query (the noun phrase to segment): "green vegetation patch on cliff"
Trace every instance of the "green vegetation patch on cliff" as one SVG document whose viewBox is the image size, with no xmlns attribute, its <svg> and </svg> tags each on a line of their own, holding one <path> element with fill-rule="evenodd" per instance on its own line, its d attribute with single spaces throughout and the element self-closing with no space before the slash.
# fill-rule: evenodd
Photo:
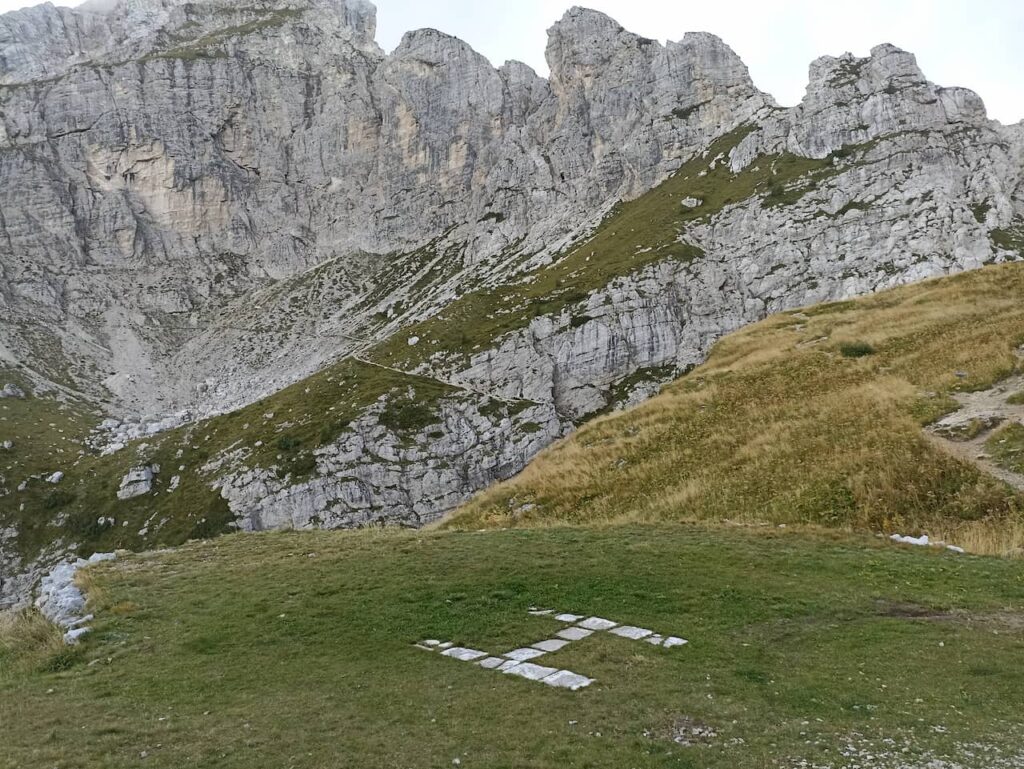
<svg viewBox="0 0 1024 769">
<path fill-rule="evenodd" d="M 192 60 L 207 58 L 225 58 L 228 52 L 222 47 L 228 40 L 244 37 L 277 28 L 303 15 L 303 9 L 286 9 L 273 10 L 246 21 L 219 29 L 192 40 L 183 34 L 179 35 L 180 44 L 155 51 L 147 56 L 143 60 L 157 59 Z M 231 15 L 242 16 L 249 12 L 259 13 L 264 9 L 240 8 L 230 10 Z M 187 26 L 183 33 L 194 27 L 194 23 Z M 220 9 L 223 16 L 229 9 Z"/>
<path fill-rule="evenodd" d="M 766 207 L 793 204 L 819 183 L 847 167 L 836 157 L 813 159 L 787 154 L 759 158 L 737 174 L 730 170 L 729 154 L 754 128 L 744 125 L 718 139 L 703 153 L 687 162 L 665 182 L 638 198 L 618 204 L 589 238 L 559 257 L 550 265 L 538 268 L 516 283 L 484 288 L 467 293 L 433 317 L 407 327 L 371 352 L 374 360 L 404 369 L 413 369 L 435 354 L 467 357 L 489 347 L 506 334 L 526 327 L 534 317 L 556 315 L 585 302 L 591 293 L 652 264 L 665 261 L 689 262 L 703 257 L 701 249 L 686 240 L 686 228 L 708 220 L 729 206 L 760 195 Z M 422 341 L 413 348 L 406 341 L 414 335 Z"/>
<path fill-rule="evenodd" d="M 1018 492 L 936 447 L 923 434 L 920 425 L 958 408 L 951 392 L 982 389 L 1017 370 L 1016 348 L 1024 341 L 1024 267 L 1014 263 L 911 286 L 863 299 L 778 315 L 723 339 L 714 347 L 707 363 L 634 410 L 597 420 L 535 459 L 519 477 L 484 492 L 448 520 L 447 526 L 469 528 L 660 520 L 726 520 L 754 523 L 821 525 L 903 533 L 926 533 L 984 553 L 1024 552 L 1024 499 Z M 870 355 L 846 357 L 871 348 Z"/>
<path fill-rule="evenodd" d="M 9 493 L 0 499 L 0 525 L 18 528 L 18 553 L 31 559 L 53 542 L 75 542 L 83 555 L 120 548 L 136 550 L 216 535 L 230 529 L 233 517 L 220 493 L 211 486 L 222 471 L 238 467 L 275 469 L 278 477 L 296 482 L 316 473 L 315 450 L 338 439 L 354 420 L 384 399 L 386 415 L 390 413 L 399 432 L 430 424 L 441 400 L 461 392 L 457 388 L 426 378 L 408 375 L 348 358 L 243 409 L 137 441 L 122 451 L 104 457 L 83 449 L 86 435 L 95 422 L 73 408 L 52 399 L 0 400 L 0 426 L 15 439 L 14 450 L 0 452 Z M 126 500 L 116 498 L 122 479 L 132 467 L 159 466 L 151 493 Z M 58 470 L 66 474 L 58 484 L 47 483 L 45 477 Z"/>
<path fill-rule="evenodd" d="M 335 769 L 461 767 L 543 769 L 831 766 L 851 742 L 872 754 L 871 767 L 925 767 L 933 754 L 976 769 L 964 743 L 988 759 L 1021 751 L 1024 684 L 1019 647 L 1024 563 L 894 546 L 885 540 L 664 526 L 469 533 L 291 533 L 229 536 L 158 555 L 131 556 L 86 572 L 94 631 L 77 650 L 60 649 L 31 615 L 0 622 L 0 768 L 68 766 L 101 769 L 181 767 Z M 601 632 L 535 661 L 592 676 L 596 682 L 581 692 L 562 691 L 413 647 L 429 637 L 499 653 L 551 637 L 564 624 L 526 613 L 531 605 L 606 618 L 688 638 L 689 646 L 668 650 Z"/>
<path fill-rule="evenodd" d="M 1024 256 L 1024 221 L 1018 221 L 1011 227 L 1004 229 L 993 229 L 990 236 L 993 243 L 997 248 L 1011 251 L 1015 251 Z"/>
</svg>

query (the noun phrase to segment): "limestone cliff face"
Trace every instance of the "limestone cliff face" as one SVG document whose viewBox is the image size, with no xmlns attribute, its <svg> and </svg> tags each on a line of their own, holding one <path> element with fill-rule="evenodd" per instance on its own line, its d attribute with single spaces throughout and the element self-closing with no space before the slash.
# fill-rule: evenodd
<svg viewBox="0 0 1024 769">
<path fill-rule="evenodd" d="M 497 70 L 465 43 L 429 29 L 410 33 L 389 58 L 373 43 L 373 6 L 347 0 L 239 3 L 124 1 L 72 10 L 44 6 L 3 16 L 0 24 L 0 154 L 3 282 L 0 299 L 13 315 L 38 320 L 37 335 L 52 336 L 73 365 L 97 364 L 119 410 L 153 413 L 195 404 L 193 382 L 229 378 L 229 372 L 197 370 L 171 354 L 230 299 L 330 260 L 364 252 L 384 255 L 409 251 L 440 236 L 464 245 L 471 262 L 566 236 L 602 204 L 643 191 L 730 123 L 744 119 L 765 102 L 734 55 L 714 38 L 697 37 L 667 48 L 631 35 L 600 14 L 575 10 L 553 29 L 551 84 L 516 62 Z M 34 357 L 26 336 L 5 328 L 3 343 L 21 359 Z"/>
<path fill-rule="evenodd" d="M 116 417 L 96 441 L 113 463 L 186 454 L 205 417 L 249 404 L 345 358 L 400 383 L 369 400 L 303 460 L 301 477 L 245 436 L 174 477 L 217 497 L 241 528 L 422 524 L 438 517 L 487 484 L 518 472 L 542 448 L 595 413 L 636 402 L 702 359 L 718 337 L 767 313 L 1019 257 L 1024 244 L 1024 127 L 990 122 L 977 94 L 928 83 L 912 55 L 884 44 L 862 59 L 847 55 L 814 61 L 804 101 L 786 110 L 755 88 L 743 63 L 718 37 L 694 32 L 666 45 L 634 35 L 603 14 L 575 7 L 550 29 L 548 80 L 518 61 L 495 68 L 466 44 L 433 29 L 410 32 L 389 56 L 374 43 L 375 10 L 363 0 L 92 0 L 74 11 L 46 5 L 0 16 L 0 366 L 20 364 L 26 377 Z M 0 603 L 23 596 L 40 564 L 73 544 L 71 533 L 40 552 L 16 555 L 17 532 L 3 506 L 62 522 L 72 510 L 38 507 L 39 477 L 21 478 L 7 469 L 0 479 Z M 412 375 L 445 389 L 427 426 L 396 433 L 382 417 Z M 162 542 L 154 525 L 135 526 L 111 498 L 66 502 L 141 534 L 130 545 Z M 325 417 L 312 405 L 277 425 L 279 432 Z M 68 466 L 64 489 L 87 488 Z"/>
</svg>

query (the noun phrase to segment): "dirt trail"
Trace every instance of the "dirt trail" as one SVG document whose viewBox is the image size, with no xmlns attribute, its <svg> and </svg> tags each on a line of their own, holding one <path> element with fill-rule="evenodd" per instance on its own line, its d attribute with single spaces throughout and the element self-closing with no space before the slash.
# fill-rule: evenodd
<svg viewBox="0 0 1024 769">
<path fill-rule="evenodd" d="M 1024 492 L 1024 475 L 999 467 L 987 454 L 985 444 L 994 432 L 1010 422 L 1024 423 L 1024 405 L 1007 404 L 1007 399 L 1016 393 L 1024 391 L 1024 374 L 1004 380 L 988 390 L 970 393 L 954 394 L 955 399 L 961 404 L 960 410 L 946 417 L 926 430 L 926 435 L 935 445 L 961 459 L 973 464 L 983 471 L 1011 485 Z M 958 430 L 968 432 L 973 425 L 984 425 L 974 437 L 954 438 Z"/>
</svg>

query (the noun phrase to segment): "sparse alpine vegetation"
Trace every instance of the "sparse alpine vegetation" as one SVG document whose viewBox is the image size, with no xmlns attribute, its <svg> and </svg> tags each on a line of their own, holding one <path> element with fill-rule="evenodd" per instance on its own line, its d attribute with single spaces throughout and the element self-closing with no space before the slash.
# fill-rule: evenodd
<svg viewBox="0 0 1024 769">
<path fill-rule="evenodd" d="M 559 314 L 586 301 L 590 294 L 620 278 L 640 272 L 645 266 L 662 261 L 686 262 L 702 258 L 704 252 L 687 238 L 687 228 L 708 221 L 728 207 L 759 197 L 766 208 L 794 204 L 821 182 L 859 163 L 862 148 L 853 146 L 822 160 L 786 154 L 759 157 L 735 174 L 730 167 L 730 153 L 756 128 L 748 123 L 726 134 L 685 164 L 666 181 L 636 199 L 618 204 L 603 220 L 592 236 L 555 258 L 552 265 L 540 267 L 511 283 L 474 290 L 446 306 L 438 315 L 412 325 L 371 350 L 373 360 L 411 371 L 436 355 L 463 358 L 490 347 L 504 335 L 528 325 L 534 318 Z M 412 335 L 422 342 L 413 348 L 405 342 Z"/>
<path fill-rule="evenodd" d="M 1024 266 L 1010 265 L 932 281 L 862 299 L 777 315 L 719 341 L 706 363 L 636 409 L 599 419 L 539 456 L 518 478 L 484 492 L 443 524 L 448 528 L 515 527 L 676 520 L 824 526 L 890 532 L 925 532 L 983 553 L 1024 553 L 1024 496 L 928 442 L 921 428 L 959 407 L 950 394 L 983 389 L 1018 370 L 1024 334 Z M 1001 462 L 1019 464 L 1019 425 L 1011 425 L 989 442 Z"/>
</svg>

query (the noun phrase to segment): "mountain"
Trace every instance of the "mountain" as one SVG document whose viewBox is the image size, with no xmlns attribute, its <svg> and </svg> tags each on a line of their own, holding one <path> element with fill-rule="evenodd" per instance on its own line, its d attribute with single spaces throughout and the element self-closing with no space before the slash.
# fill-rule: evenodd
<svg viewBox="0 0 1024 769">
<path fill-rule="evenodd" d="M 847 55 L 814 61 L 804 101 L 786 110 L 755 87 L 744 64 L 719 38 L 698 32 L 666 45 L 631 34 L 600 13 L 574 7 L 549 32 L 547 80 L 515 61 L 497 69 L 463 42 L 433 30 L 410 32 L 389 56 L 374 42 L 374 8 L 362 0 L 307 0 L 236 3 L 225 0 L 94 0 L 74 10 L 45 5 L 0 16 L 0 385 L 25 396 L 0 399 L 0 603 L 23 601 L 42 567 L 69 550 L 140 549 L 240 529 L 420 525 L 435 520 L 489 484 L 515 475 L 542 449 L 593 417 L 643 400 L 698 363 L 721 336 L 773 313 L 1019 258 L 1024 244 L 1024 127 L 990 122 L 977 94 L 929 84 L 910 54 L 884 44 L 863 59 Z"/>
</svg>

